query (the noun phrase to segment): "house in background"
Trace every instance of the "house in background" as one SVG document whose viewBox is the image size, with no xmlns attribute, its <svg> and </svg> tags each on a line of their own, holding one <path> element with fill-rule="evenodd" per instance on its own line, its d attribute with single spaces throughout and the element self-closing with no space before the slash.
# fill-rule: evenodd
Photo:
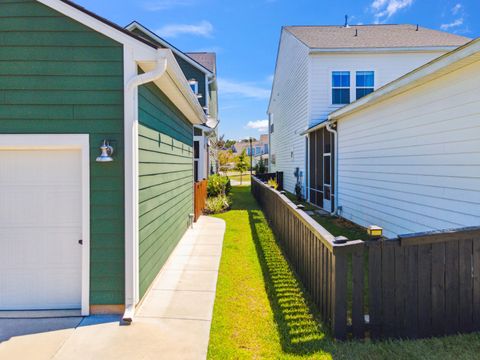
<svg viewBox="0 0 480 360">
<path fill-rule="evenodd" d="M 249 139 L 242 140 L 235 143 L 232 147 L 232 152 L 237 155 L 241 154 L 245 150 L 246 155 L 250 157 L 250 156 L 254 157 L 252 159 L 253 166 L 256 166 L 260 159 L 264 160 L 266 165 L 268 165 L 269 143 L 269 138 L 268 134 L 264 134 L 260 136 L 259 140 L 253 139 L 251 146 Z"/>
<path fill-rule="evenodd" d="M 338 176 L 335 207 L 340 215 L 363 226 L 374 224 L 384 227 L 384 234 L 389 237 L 412 233 L 480 226 L 480 82 L 480 38 L 469 43 L 413 71 L 355 102 L 329 114 L 328 123 L 338 133 L 337 160 L 333 170 Z"/>
<path fill-rule="evenodd" d="M 193 167 L 194 127 L 210 126 L 204 107 L 208 104 L 194 93 L 173 51 L 136 35 L 68 1 L 54 0 L 3 1 L 0 22 L 2 45 L 0 68 L 0 221 L 0 310 L 71 309 L 84 315 L 106 312 L 125 312 L 129 318 L 189 225 L 193 208 Z M 207 77 L 197 80 L 205 82 Z"/>
<path fill-rule="evenodd" d="M 284 171 L 284 188 L 293 193 L 297 182 L 302 186 L 305 197 L 314 204 L 330 212 L 335 210 L 335 187 L 337 175 L 335 171 L 336 132 L 334 128 L 322 125 L 332 112 L 378 89 L 396 79 L 469 41 L 469 38 L 412 25 L 364 25 L 360 26 L 290 26 L 282 29 L 274 80 L 268 111 L 270 135 L 270 152 L 269 171 Z"/>
<path fill-rule="evenodd" d="M 194 52 L 186 53 L 181 51 L 171 44 L 138 22 L 135 21 L 126 27 L 127 30 L 155 44 L 161 48 L 170 49 L 188 81 L 193 91 L 196 95 L 208 118 L 206 125 L 195 126 L 194 143 L 194 162 L 195 170 L 194 179 L 197 181 L 208 178 L 209 174 L 216 171 L 216 163 L 210 159 L 210 154 L 209 149 L 212 138 L 217 138 L 218 116 L 218 101 L 216 69 L 216 54 L 205 52 Z"/>
</svg>

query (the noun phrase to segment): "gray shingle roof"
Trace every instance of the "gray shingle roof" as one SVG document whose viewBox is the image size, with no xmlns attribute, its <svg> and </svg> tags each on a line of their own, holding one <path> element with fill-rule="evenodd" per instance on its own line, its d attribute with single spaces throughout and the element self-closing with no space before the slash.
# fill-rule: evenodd
<svg viewBox="0 0 480 360">
<path fill-rule="evenodd" d="M 203 52 L 187 52 L 186 54 L 191 58 L 206 68 L 213 73 L 217 72 L 216 71 L 216 55 L 215 53 Z"/>
<path fill-rule="evenodd" d="M 288 26 L 284 28 L 310 48 L 334 49 L 343 48 L 392 48 L 415 47 L 460 46 L 471 40 L 469 38 L 441 31 L 420 27 L 417 29 L 417 25 L 402 24 L 404 25 L 362 25 L 346 27 L 340 26 Z"/>
</svg>

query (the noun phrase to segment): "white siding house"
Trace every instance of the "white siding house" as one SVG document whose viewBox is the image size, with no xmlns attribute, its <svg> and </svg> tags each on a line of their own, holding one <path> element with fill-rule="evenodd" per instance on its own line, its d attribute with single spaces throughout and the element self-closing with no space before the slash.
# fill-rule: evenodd
<svg viewBox="0 0 480 360">
<path fill-rule="evenodd" d="M 295 169 L 299 167 L 303 194 L 309 201 L 330 212 L 335 210 L 336 181 L 337 175 L 334 162 L 336 146 L 333 133 L 326 130 L 324 126 L 329 114 L 417 68 L 468 42 L 468 38 L 411 25 L 365 25 L 352 27 L 334 26 L 290 26 L 282 29 L 274 80 L 269 107 L 271 156 L 269 171 L 282 171 L 284 175 L 284 186 L 287 191 L 294 192 L 296 180 Z"/>
<path fill-rule="evenodd" d="M 269 109 L 270 127 L 270 152 L 269 167 L 270 171 L 284 171 L 284 187 L 293 192 L 296 182 L 294 172 L 297 167 L 304 171 L 306 151 L 304 137 L 299 134 L 307 128 L 309 120 L 309 106 L 308 102 L 309 82 L 309 48 L 299 41 L 290 32 L 282 31 L 278 59 L 276 67 L 276 74 L 282 74 L 275 77 Z"/>
<path fill-rule="evenodd" d="M 330 115 L 330 121 L 337 121 L 338 139 L 338 207 L 342 216 L 364 226 L 375 224 L 383 227 L 385 235 L 389 237 L 409 233 L 457 228 L 480 225 L 480 82 L 480 41 L 477 40 L 419 69 L 354 103 Z"/>
</svg>

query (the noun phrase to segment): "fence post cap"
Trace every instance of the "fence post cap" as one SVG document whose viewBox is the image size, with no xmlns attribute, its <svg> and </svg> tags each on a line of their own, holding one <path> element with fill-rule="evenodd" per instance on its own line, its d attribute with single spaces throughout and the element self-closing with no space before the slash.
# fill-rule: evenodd
<svg viewBox="0 0 480 360">
<path fill-rule="evenodd" d="M 344 244 L 348 242 L 350 240 L 344 236 L 337 236 L 339 237 L 335 237 L 334 242 L 333 240 L 334 244 Z"/>
</svg>

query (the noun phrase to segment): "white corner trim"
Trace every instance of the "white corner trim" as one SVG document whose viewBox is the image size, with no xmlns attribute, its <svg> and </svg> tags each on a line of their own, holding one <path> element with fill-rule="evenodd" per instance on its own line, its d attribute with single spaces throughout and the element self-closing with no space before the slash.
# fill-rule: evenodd
<svg viewBox="0 0 480 360">
<path fill-rule="evenodd" d="M 138 95 L 137 88 L 128 86 L 129 82 L 137 76 L 137 65 L 133 48 L 126 46 L 124 48 L 124 138 L 125 178 L 124 182 L 125 212 L 125 307 L 134 312 L 135 307 L 139 300 L 138 245 L 138 233 L 139 229 L 138 220 L 138 143 Z"/>
<path fill-rule="evenodd" d="M 82 247 L 82 283 L 81 287 L 82 291 L 81 298 L 81 316 L 88 316 L 90 312 L 90 157 L 89 134 L 0 134 L 0 150 L 71 150 L 73 149 L 81 151 L 82 183 L 82 219 L 81 223 L 83 244 Z"/>
</svg>

